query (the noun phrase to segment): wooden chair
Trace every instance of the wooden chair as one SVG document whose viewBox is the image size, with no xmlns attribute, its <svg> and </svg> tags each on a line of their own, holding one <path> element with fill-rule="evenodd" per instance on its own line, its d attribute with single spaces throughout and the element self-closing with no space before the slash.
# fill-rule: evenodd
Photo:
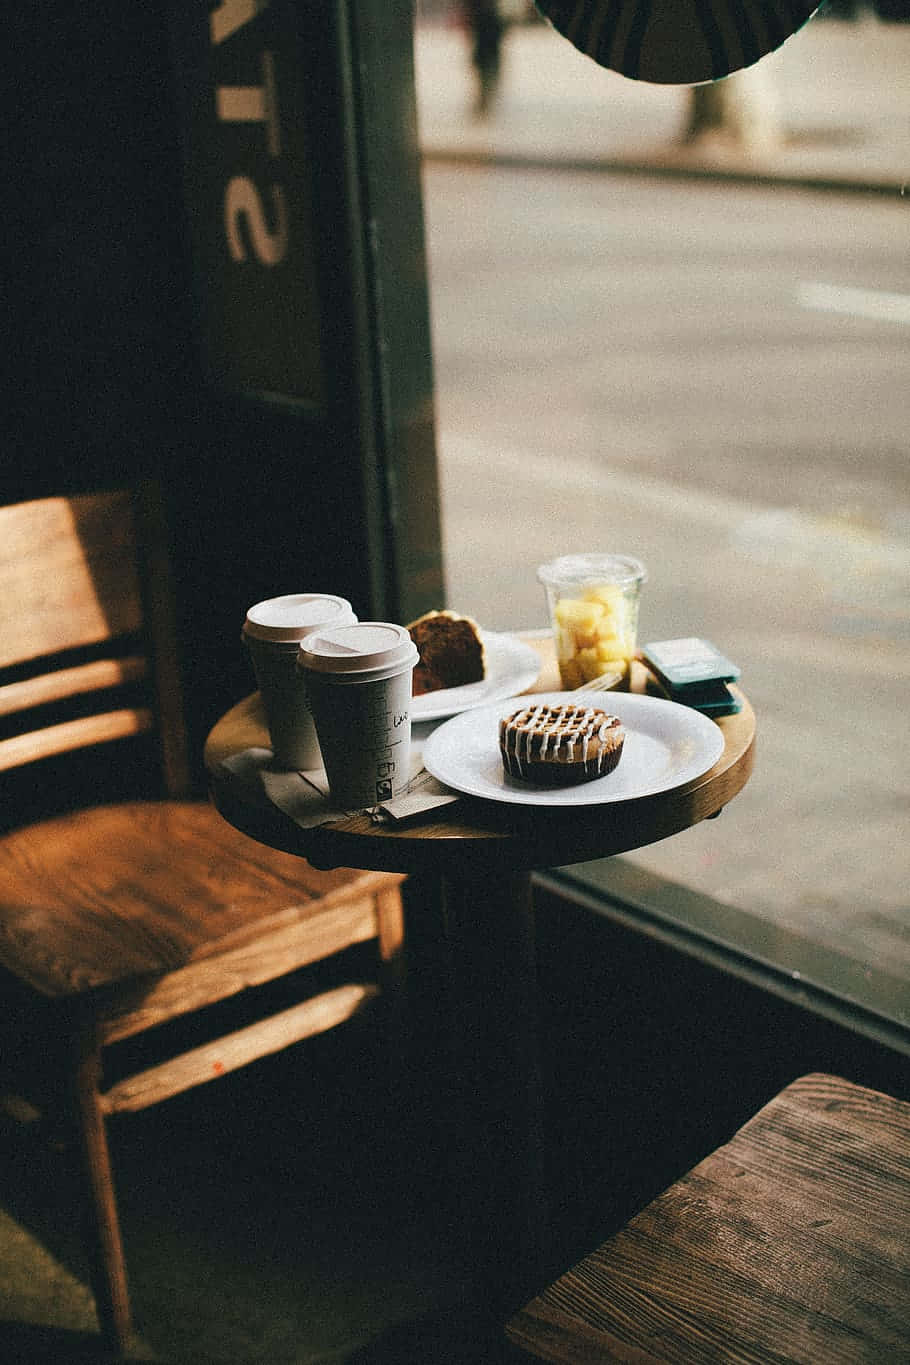
<svg viewBox="0 0 910 1365">
<path fill-rule="evenodd" d="M 541 1293 L 507 1324 L 506 1339 L 527 1358 L 577 1365 L 616 1361 L 657 1362 L 880 1362 L 910 1359 L 910 1104 L 836 1077 L 816 1073 L 791 1082 L 728 1141 L 662 1194 L 613 1237 Z"/>
<path fill-rule="evenodd" d="M 401 876 L 348 870 L 318 871 L 301 859 L 274 852 L 236 832 L 204 801 L 190 799 L 161 515 L 152 489 L 30 502 L 0 509 L 0 722 L 0 822 L 0 966 L 0 1030 L 15 990 L 17 1011 L 41 1009 L 60 1058 L 57 1077 L 83 1148 L 92 1216 L 98 1317 L 108 1345 L 122 1353 L 131 1333 L 128 1291 L 105 1125 L 109 1114 L 142 1109 L 349 1019 L 384 988 L 399 984 L 403 935 Z M 370 940 L 378 949 L 377 969 L 274 1014 L 106 1085 L 107 1048 Z M 66 784 L 65 767 L 97 749 L 86 772 L 93 785 L 130 767 L 134 745 L 140 745 L 140 772 L 160 759 L 160 797 L 77 804 Z M 13 809 L 14 780 L 22 793 L 64 795 L 65 810 L 20 827 Z"/>
</svg>

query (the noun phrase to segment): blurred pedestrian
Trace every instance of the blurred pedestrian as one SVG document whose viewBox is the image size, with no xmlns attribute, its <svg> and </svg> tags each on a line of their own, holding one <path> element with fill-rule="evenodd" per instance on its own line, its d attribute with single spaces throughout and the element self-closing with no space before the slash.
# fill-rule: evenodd
<svg viewBox="0 0 910 1365">
<path fill-rule="evenodd" d="M 498 90 L 501 72 L 503 37 L 506 26 L 500 10 L 499 0 L 462 0 L 465 19 L 471 39 L 471 59 L 476 82 L 475 114 L 484 118 L 492 107 Z"/>
<path fill-rule="evenodd" d="M 711 143 L 756 156 L 769 155 L 779 150 L 785 139 L 778 98 L 772 72 L 767 63 L 758 62 L 721 80 L 690 86 L 688 93 L 688 122 L 684 136 L 687 142 L 701 142 L 704 147 Z"/>
</svg>

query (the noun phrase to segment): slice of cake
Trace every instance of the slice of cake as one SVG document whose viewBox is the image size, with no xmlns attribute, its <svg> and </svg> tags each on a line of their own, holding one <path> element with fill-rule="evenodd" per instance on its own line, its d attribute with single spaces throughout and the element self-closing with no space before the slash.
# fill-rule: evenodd
<svg viewBox="0 0 910 1365">
<path fill-rule="evenodd" d="M 619 718 L 598 708 L 568 703 L 551 704 L 539 703 L 528 705 L 502 719 L 499 728 L 500 753 L 506 773 L 511 777 L 549 787 L 571 785 L 596 779 L 612 771 L 619 763 L 626 734 Z"/>
<path fill-rule="evenodd" d="M 420 654 L 420 659 L 413 674 L 413 695 L 418 696 L 444 689 L 481 681 L 485 678 L 485 659 L 484 648 L 477 624 L 471 618 L 449 610 L 429 611 L 411 623 L 407 628 Z"/>
</svg>

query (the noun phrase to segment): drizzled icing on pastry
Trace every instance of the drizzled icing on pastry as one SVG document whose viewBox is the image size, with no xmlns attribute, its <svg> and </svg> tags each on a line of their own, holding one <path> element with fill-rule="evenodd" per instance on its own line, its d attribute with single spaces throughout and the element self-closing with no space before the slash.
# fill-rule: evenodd
<svg viewBox="0 0 910 1365">
<path fill-rule="evenodd" d="M 624 738 L 624 731 L 619 718 L 595 707 L 567 703 L 555 704 L 539 703 L 526 706 L 500 721 L 500 748 L 505 768 L 512 777 L 565 782 L 589 780 L 611 771 L 618 761 Z"/>
</svg>

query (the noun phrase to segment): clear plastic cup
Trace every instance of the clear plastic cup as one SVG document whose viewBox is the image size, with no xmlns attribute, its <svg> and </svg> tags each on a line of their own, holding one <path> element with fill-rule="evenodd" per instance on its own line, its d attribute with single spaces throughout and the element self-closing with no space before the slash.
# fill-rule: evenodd
<svg viewBox="0 0 910 1365">
<path fill-rule="evenodd" d="M 365 622 L 321 629 L 308 636 L 301 644 L 297 668 L 305 675 L 332 800 L 341 810 L 371 808 L 408 790 L 410 757 L 412 676 L 419 653 L 405 627 L 385 622 Z"/>
<path fill-rule="evenodd" d="M 249 609 L 242 631 L 242 639 L 248 651 L 258 686 L 262 695 L 272 746 L 274 767 L 290 770 L 318 769 L 323 764 L 304 677 L 297 671 L 296 662 L 301 641 L 319 625 L 353 622 L 357 619 L 350 602 L 336 595 L 320 593 L 286 594 L 259 602 Z"/>
<path fill-rule="evenodd" d="M 625 554 L 583 553 L 563 556 L 540 566 L 537 575 L 545 590 L 550 623 L 553 633 L 562 686 L 566 690 L 575 690 L 595 681 L 609 690 L 629 690 L 632 659 L 636 653 L 641 588 L 647 577 L 646 569 L 638 559 Z"/>
</svg>

